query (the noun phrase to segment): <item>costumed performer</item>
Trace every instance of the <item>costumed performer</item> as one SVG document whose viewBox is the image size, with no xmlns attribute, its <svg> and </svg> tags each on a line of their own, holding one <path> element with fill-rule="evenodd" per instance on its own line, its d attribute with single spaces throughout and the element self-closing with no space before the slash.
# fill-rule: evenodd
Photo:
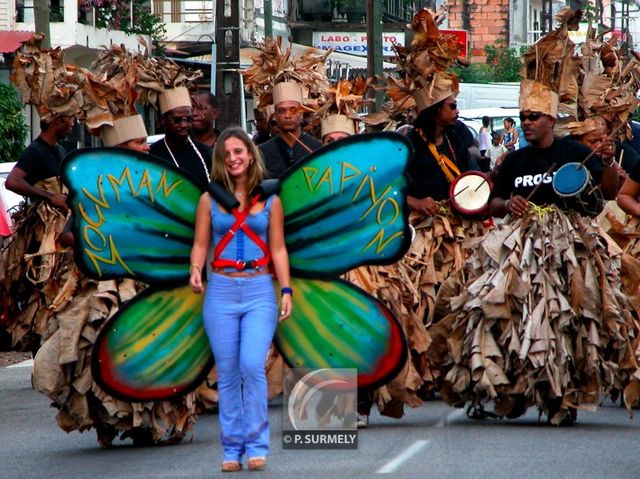
<svg viewBox="0 0 640 479">
<path fill-rule="evenodd" d="M 413 19 L 414 39 L 408 47 L 394 46 L 401 77 L 388 77 L 387 92 L 393 101 L 395 110 L 414 110 L 418 113 L 413 128 L 406 134 L 414 146 L 415 154 L 408 169 L 410 179 L 407 200 L 412 210 L 410 220 L 416 231 L 416 237 L 406 255 L 397 263 L 386 266 L 365 266 L 349 272 L 345 277 L 385 303 L 401 322 L 407 335 L 410 359 L 399 376 L 373 394 L 382 414 L 394 417 L 402 417 L 404 402 L 413 407 L 421 406 L 423 399 L 428 398 L 435 385 L 437 371 L 430 367 L 426 353 L 431 340 L 425 326 L 434 312 L 437 292 L 440 285 L 461 269 L 466 253 L 463 240 L 482 235 L 485 230 L 480 217 L 465 217 L 449 206 L 451 183 L 464 172 L 479 169 L 470 156 L 466 143 L 458 133 L 456 94 L 458 90 L 458 78 L 448 69 L 456 64 L 466 64 L 466 60 L 459 57 L 461 48 L 455 37 L 439 32 L 437 25 L 444 17 L 443 12 L 433 13 L 423 8 Z M 359 415 L 368 415 L 371 404 L 360 403 Z M 485 182 L 480 186 L 486 196 L 485 209 L 489 191 L 489 183 Z"/>
<path fill-rule="evenodd" d="M 623 142 L 633 137 L 628 121 L 637 107 L 638 101 L 635 95 L 640 84 L 640 76 L 637 72 L 640 63 L 634 54 L 629 54 L 616 47 L 616 39 L 604 41 L 601 34 L 597 34 L 594 28 L 590 27 L 587 32 L 587 37 L 580 47 L 581 54 L 578 81 L 580 88 L 576 109 L 571 116 L 558 122 L 554 130 L 556 135 L 567 133 L 581 143 L 593 149 L 598 149 L 598 153 L 606 163 L 610 163 L 612 159 L 620 177 L 621 184 L 640 158 L 633 148 Z"/>
<path fill-rule="evenodd" d="M 101 389 L 93 380 L 91 368 L 95 339 L 109 317 L 116 313 L 125 303 L 147 286 L 130 278 L 98 281 L 83 275 L 69 254 L 63 260 L 73 281 L 54 292 L 66 298 L 66 302 L 55 309 L 51 321 L 51 334 L 34 358 L 33 384 L 35 389 L 47 395 L 58 410 L 56 418 L 59 426 L 66 431 L 95 429 L 98 441 L 104 447 L 111 445 L 114 439 L 132 438 L 134 445 L 172 444 L 180 442 L 196 421 L 195 392 L 169 401 L 130 402 L 115 398 Z M 86 76 L 93 89 L 101 91 L 104 104 L 91 100 L 85 104 L 87 125 L 93 133 L 99 134 L 105 146 L 126 148 L 146 153 L 150 150 L 146 142 L 147 134 L 142 117 L 136 113 L 136 62 L 133 56 L 122 47 L 114 46 L 102 51 Z"/>
<path fill-rule="evenodd" d="M 307 53 L 298 58 L 292 58 L 291 46 L 282 51 L 282 37 L 277 37 L 275 41 L 266 37 L 264 45 L 259 47 L 260 52 L 253 60 L 253 65 L 243 72 L 245 87 L 259 98 L 258 109 L 263 109 L 270 105 L 274 106 L 274 115 L 278 128 L 278 135 L 259 145 L 265 163 L 267 176 L 273 178 L 280 178 L 286 169 L 321 147 L 321 142 L 311 135 L 302 131 L 303 113 L 309 109 L 305 107 L 305 91 L 308 97 L 316 97 L 329 86 L 324 70 L 324 62 L 331 50 L 321 56 Z"/>
<path fill-rule="evenodd" d="M 58 177 L 61 163 L 66 151 L 57 143 L 68 136 L 74 124 L 74 117 L 81 117 L 84 98 L 82 87 L 82 74 L 75 66 L 64 64 L 61 48 L 42 50 L 40 46 L 44 35 L 35 33 L 15 57 L 11 79 L 19 91 L 24 103 L 34 105 L 39 115 L 42 132 L 23 153 L 7 179 L 6 188 L 29 198 L 13 215 L 14 234 L 1 240 L 0 260 L 3 266 L 0 281 L 0 296 L 2 303 L 2 314 L 10 320 L 7 331 L 12 335 L 12 349 L 37 351 L 42 341 L 51 334 L 51 306 L 56 300 L 56 290 L 69 279 L 69 272 L 62 258 L 70 254 L 58 239 L 65 225 L 67 213 L 66 196 Z M 41 88 L 52 88 L 49 95 L 40 96 Z"/>
<path fill-rule="evenodd" d="M 221 191 L 220 195 L 203 194 L 197 207 L 194 242 L 191 254 L 190 284 L 194 292 L 203 292 L 202 271 L 209 253 L 213 253 L 203 311 L 203 322 L 210 342 L 218 372 L 219 413 L 223 453 L 222 472 L 240 471 L 244 454 L 248 456 L 247 466 L 251 470 L 264 469 L 269 448 L 269 431 L 265 361 L 278 321 L 290 317 L 292 305 L 288 258 L 284 240 L 284 216 L 282 204 L 271 184 L 261 182 L 264 176 L 264 167 L 260 153 L 248 135 L 241 128 L 230 128 L 222 133 L 215 146 L 212 176 Z M 281 287 L 281 298 L 279 308 L 269 267 L 271 261 Z"/>
<path fill-rule="evenodd" d="M 150 149 L 151 154 L 161 158 L 187 172 L 195 179 L 200 187 L 205 189 L 210 180 L 209 167 L 212 156 L 212 148 L 192 138 L 192 124 L 194 120 L 193 106 L 189 89 L 202 74 L 201 70 L 191 71 L 183 68 L 170 60 L 155 58 L 141 58 L 137 67 L 140 75 L 144 75 L 145 84 L 151 81 L 161 90 L 160 94 L 141 96 L 142 99 L 147 98 L 149 103 L 160 110 L 160 124 L 163 129 L 165 136 L 153 144 Z"/>
<path fill-rule="evenodd" d="M 457 284 L 458 294 L 449 300 L 450 313 L 428 328 L 433 340 L 428 356 L 441 370 L 440 394 L 446 402 L 459 408 L 470 402 L 468 415 L 475 418 L 494 417 L 517 418 L 534 404 L 555 425 L 572 425 L 578 408 L 595 409 L 604 394 L 617 394 L 638 368 L 632 345 L 638 333 L 631 316 L 625 296 L 620 291 L 619 260 L 609 254 L 609 244 L 595 221 L 580 214 L 596 213 L 598 199 L 594 188 L 599 185 L 605 198 L 615 195 L 617 186 L 616 170 L 582 145 L 552 137 L 560 98 L 570 104 L 575 102 L 578 89 L 575 75 L 577 60 L 567 32 L 581 14 L 566 8 L 558 14 L 559 27 L 539 40 L 524 56 L 520 98 L 520 119 L 529 147 L 508 154 L 500 168 L 492 194 L 491 209 L 496 216 L 510 215 L 478 243 L 466 263 L 467 281 Z M 580 166 L 584 161 L 593 180 L 581 197 L 561 196 L 557 193 L 567 186 L 559 182 L 559 166 L 586 173 Z M 494 412 L 485 412 L 484 405 L 494 403 Z"/>
</svg>

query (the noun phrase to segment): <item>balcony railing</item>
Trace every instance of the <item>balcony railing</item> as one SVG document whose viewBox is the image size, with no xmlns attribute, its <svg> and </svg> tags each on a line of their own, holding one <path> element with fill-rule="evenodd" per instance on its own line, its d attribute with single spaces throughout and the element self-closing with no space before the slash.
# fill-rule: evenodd
<svg viewBox="0 0 640 479">
<path fill-rule="evenodd" d="M 331 0 L 298 0 L 298 20 L 306 21 L 362 23 L 366 23 L 366 0 L 355 0 L 347 6 L 335 7 L 336 3 Z M 434 8 L 435 0 L 382 0 L 382 10 L 384 21 L 391 22 L 406 22 L 411 20 L 415 12 L 424 7 Z"/>
<path fill-rule="evenodd" d="M 215 5 L 213 0 L 153 0 L 153 13 L 161 17 L 164 23 L 203 23 L 214 22 L 213 13 Z"/>
</svg>

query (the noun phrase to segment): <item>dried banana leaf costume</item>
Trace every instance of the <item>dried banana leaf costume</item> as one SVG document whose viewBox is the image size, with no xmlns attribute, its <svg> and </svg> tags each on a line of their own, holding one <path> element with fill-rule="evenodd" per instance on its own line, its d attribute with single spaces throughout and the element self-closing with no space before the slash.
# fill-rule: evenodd
<svg viewBox="0 0 640 479">
<path fill-rule="evenodd" d="M 22 203 L 13 216 L 13 234 L 0 240 L 0 296 L 2 300 L 2 315 L 8 319 L 7 329 L 11 337 L 11 347 L 16 350 L 37 350 L 42 338 L 47 338 L 55 327 L 52 322 L 55 311 L 65 303 L 70 271 L 67 263 L 70 257 L 70 250 L 64 248 L 58 240 L 66 221 L 66 212 L 39 198 L 35 198 Z M 83 99 L 80 83 L 82 75 L 74 66 L 64 64 L 62 49 L 40 50 L 40 43 L 44 37 L 40 34 L 34 34 L 14 60 L 11 79 L 21 94 L 23 101 L 35 106 L 42 121 L 49 123 L 57 116 L 79 116 Z M 57 145 L 53 148 L 40 138 L 35 140 L 22 156 L 18 165 L 26 174 L 25 180 L 34 186 L 55 195 L 63 193 L 62 186 L 56 175 L 65 150 Z"/>
<path fill-rule="evenodd" d="M 8 240 L 10 245 L 2 250 L 4 280 L 3 286 L 17 292 L 4 298 L 21 298 L 28 291 L 27 305 L 18 316 L 12 330 L 15 345 L 39 349 L 34 360 L 33 382 L 35 389 L 48 396 L 58 410 L 56 417 L 59 426 L 66 432 L 95 428 L 98 441 L 102 446 L 109 446 L 115 438 L 132 438 L 135 444 L 143 445 L 177 443 L 191 430 L 196 418 L 197 402 L 209 403 L 217 398 L 214 391 L 202 387 L 182 397 L 163 401 L 132 402 L 119 400 L 104 392 L 92 379 L 91 364 L 95 339 L 107 320 L 146 285 L 130 279 L 96 281 L 87 277 L 77 268 L 70 248 L 64 248 L 60 243 L 60 236 L 67 220 L 65 214 L 45 202 L 36 201 L 17 214 L 15 232 Z M 109 138 L 117 137 L 118 129 L 110 126 L 116 116 L 134 111 L 136 70 L 132 65 L 132 56 L 118 46 L 100 55 L 99 65 L 119 63 L 115 68 L 94 69 L 94 73 L 79 69 L 74 71 L 75 76 L 85 81 L 72 83 L 83 87 L 73 98 L 80 99 L 80 118 L 85 119 L 90 128 L 100 129 L 104 139 L 105 127 L 109 129 Z M 49 191 L 59 192 L 59 181 L 52 178 L 41 185 Z M 142 129 L 128 128 L 124 138 L 134 130 L 135 137 L 147 135 Z M 48 52 L 32 51 L 32 59 L 44 56 Z M 31 253 L 29 244 L 40 245 L 37 251 Z M 32 88 L 40 83 L 31 81 Z M 71 68 L 61 63 L 61 68 Z"/>
<path fill-rule="evenodd" d="M 595 221 L 570 210 L 565 212 L 558 206 L 533 205 L 528 214 L 520 218 L 508 217 L 484 238 L 478 239 L 465 266 L 467 280 L 454 285 L 444 299 L 442 311 L 449 313 L 432 324 L 428 330 L 433 340 L 427 356 L 441 371 L 440 393 L 448 403 L 457 407 L 470 403 L 468 414 L 474 417 L 494 416 L 513 418 L 523 415 L 528 407 L 535 406 L 554 424 L 572 424 L 577 409 L 594 409 L 605 394 L 616 396 L 638 370 L 633 346 L 638 336 L 638 326 L 630 312 L 626 297 L 621 293 L 620 264 L 620 249 L 603 234 Z M 522 80 L 520 110 L 540 111 L 551 116 L 564 90 L 557 85 L 571 86 L 570 76 L 560 75 L 561 81 L 555 83 L 541 82 L 541 76 Z M 560 46 L 559 62 L 572 55 L 571 49 L 566 50 L 566 22 L 559 29 L 546 36 L 525 57 L 525 68 L 528 59 L 535 58 L 542 62 L 546 56 L 537 49 L 549 45 L 548 40 Z M 490 401 L 495 406 L 492 414 L 483 409 Z M 537 72 L 544 71 L 546 65 L 537 65 Z"/>
<path fill-rule="evenodd" d="M 407 340 L 410 360 L 395 379 L 375 392 L 374 398 L 382 414 L 394 417 L 402 417 L 404 403 L 417 408 L 434 387 L 439 373 L 439 369 L 433 368 L 427 355 L 432 339 L 426 326 L 432 320 L 439 286 L 461 271 L 467 255 L 466 240 L 484 235 L 487 230 L 480 217 L 464 217 L 449 206 L 448 197 L 439 197 L 430 191 L 435 200 L 442 200 L 439 214 L 429 218 L 414 211 L 409 219 L 416 233 L 409 251 L 399 262 L 386 266 L 365 266 L 349 272 L 345 277 L 385 303 L 402 323 Z M 460 47 L 456 40 L 440 33 L 437 26 L 443 13 L 434 14 L 424 9 L 413 18 L 414 39 L 409 47 L 395 45 L 396 56 L 401 73 L 400 77 L 388 77 L 389 85 L 387 89 L 396 110 L 423 110 L 444 100 L 458 91 L 457 77 L 447 70 L 455 63 L 465 63 L 458 55 Z M 457 168 L 467 160 L 456 164 L 437 162 L 433 166 L 441 169 L 449 182 L 469 167 Z M 467 150 L 454 131 L 447 133 L 453 138 L 450 158 L 467 158 Z M 411 133 L 414 143 L 422 142 L 422 153 L 426 155 L 426 146 L 414 129 Z"/>
</svg>

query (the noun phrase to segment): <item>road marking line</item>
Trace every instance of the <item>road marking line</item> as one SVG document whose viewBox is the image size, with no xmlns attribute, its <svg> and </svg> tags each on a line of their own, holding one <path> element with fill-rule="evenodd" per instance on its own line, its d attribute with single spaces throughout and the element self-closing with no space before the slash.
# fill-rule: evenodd
<svg viewBox="0 0 640 479">
<path fill-rule="evenodd" d="M 9 368 L 16 368 L 33 367 L 33 359 L 29 359 L 19 363 L 7 366 L 6 365 L 7 370 Z"/>
<path fill-rule="evenodd" d="M 448 424 L 453 420 L 457 419 L 463 416 L 464 416 L 464 409 L 459 409 L 449 414 L 435 425 L 436 428 L 441 428 Z"/>
<path fill-rule="evenodd" d="M 430 440 L 418 440 L 393 459 L 386 464 L 375 473 L 380 474 L 388 474 L 392 473 L 407 460 L 418 452 L 428 444 Z"/>
</svg>

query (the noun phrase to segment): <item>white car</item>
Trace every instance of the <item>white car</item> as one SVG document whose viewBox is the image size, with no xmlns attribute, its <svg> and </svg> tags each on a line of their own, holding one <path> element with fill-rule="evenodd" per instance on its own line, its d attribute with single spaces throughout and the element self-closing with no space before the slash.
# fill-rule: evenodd
<svg viewBox="0 0 640 479">
<path fill-rule="evenodd" d="M 24 199 L 23 197 L 12 192 L 6 189 L 5 185 L 6 179 L 16 163 L 14 162 L 6 162 L 4 163 L 0 163 L 0 202 L 3 207 L 1 213 L 5 219 L 8 226 L 11 227 L 12 223 L 10 212 L 18 206 Z"/>
</svg>

